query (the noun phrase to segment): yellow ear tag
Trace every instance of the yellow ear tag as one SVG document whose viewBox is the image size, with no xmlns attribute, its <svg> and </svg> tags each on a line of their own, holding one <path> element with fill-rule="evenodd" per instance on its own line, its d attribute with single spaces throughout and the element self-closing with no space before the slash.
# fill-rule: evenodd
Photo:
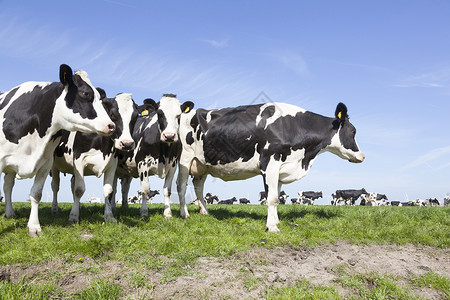
<svg viewBox="0 0 450 300">
<path fill-rule="evenodd" d="M 148 116 L 149 113 L 148 110 L 145 110 L 141 112 L 141 115 L 144 116 Z"/>
<path fill-rule="evenodd" d="M 184 112 L 185 113 L 186 113 L 191 109 L 188 107 L 187 106 Z"/>
<path fill-rule="evenodd" d="M 342 115 L 342 112 L 339 112 L 338 114 L 338 118 L 341 119 Z"/>
</svg>

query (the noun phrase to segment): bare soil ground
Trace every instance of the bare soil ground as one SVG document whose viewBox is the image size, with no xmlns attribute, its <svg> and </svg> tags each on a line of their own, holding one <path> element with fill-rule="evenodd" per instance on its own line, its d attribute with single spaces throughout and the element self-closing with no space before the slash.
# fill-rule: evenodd
<svg viewBox="0 0 450 300">
<path fill-rule="evenodd" d="M 0 267 L 0 281 L 17 282 L 24 278 L 35 283 L 53 282 L 68 294 L 73 294 L 88 288 L 95 278 L 103 278 L 120 285 L 126 297 L 133 299 L 149 298 L 160 299 L 261 299 L 268 287 L 280 287 L 294 285 L 297 280 L 306 280 L 315 285 L 335 286 L 343 297 L 353 295 L 354 291 L 349 290 L 336 283 L 338 268 L 343 269 L 350 274 L 364 274 L 373 272 L 398 276 L 399 280 L 397 284 L 401 286 L 412 275 L 421 275 L 429 271 L 450 278 L 450 250 L 410 245 L 405 246 L 383 245 L 354 245 L 342 242 L 311 248 L 298 248 L 290 247 L 270 249 L 258 247 L 248 251 L 239 253 L 230 258 L 203 257 L 183 271 L 184 274 L 167 280 L 164 270 L 158 271 L 127 266 L 125 263 L 112 261 L 99 262 L 87 257 L 80 258 L 80 263 L 66 262 L 59 259 L 36 265 L 8 265 Z M 441 297 L 435 290 L 427 288 L 417 288 L 413 291 L 416 295 L 426 298 L 435 299 Z M 145 284 L 137 284 L 133 279 L 136 275 L 145 278 Z"/>
</svg>

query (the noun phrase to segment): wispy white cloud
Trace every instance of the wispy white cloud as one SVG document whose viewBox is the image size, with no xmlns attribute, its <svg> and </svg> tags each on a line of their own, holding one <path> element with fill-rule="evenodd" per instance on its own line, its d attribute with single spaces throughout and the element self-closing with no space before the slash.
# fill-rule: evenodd
<svg viewBox="0 0 450 300">
<path fill-rule="evenodd" d="M 297 53 L 290 50 L 281 50 L 283 51 L 273 52 L 268 55 L 272 57 L 286 67 L 298 75 L 304 77 L 310 76 L 310 72 L 307 64 L 303 56 Z"/>
<path fill-rule="evenodd" d="M 450 162 L 442 165 L 442 160 L 445 160 L 445 158 L 448 154 L 448 160 L 450 161 L 450 146 L 445 146 L 447 147 L 441 147 L 434 149 L 423 155 L 419 157 L 410 163 L 400 168 L 401 171 L 403 171 L 411 169 L 419 166 L 426 165 L 431 168 L 436 170 L 448 167 L 450 167 Z M 434 167 L 432 166 L 432 162 L 437 160 L 440 159 L 441 161 L 439 166 Z"/>
<path fill-rule="evenodd" d="M 216 40 L 212 40 L 206 39 L 202 41 L 216 48 L 225 48 L 229 46 L 229 39 L 227 38 L 223 38 L 223 39 Z"/>
<path fill-rule="evenodd" d="M 407 77 L 399 80 L 399 82 L 393 85 L 394 87 L 405 88 L 417 87 L 430 88 L 446 88 L 450 87 L 450 67 L 446 67 L 440 69 L 416 75 L 407 76 Z"/>
</svg>

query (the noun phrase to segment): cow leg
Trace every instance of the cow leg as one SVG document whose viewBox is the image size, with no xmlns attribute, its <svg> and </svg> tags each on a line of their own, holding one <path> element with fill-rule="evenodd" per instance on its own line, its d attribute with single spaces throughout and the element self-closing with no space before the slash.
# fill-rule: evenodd
<svg viewBox="0 0 450 300">
<path fill-rule="evenodd" d="M 52 176 L 51 187 L 53 192 L 53 196 L 51 212 L 54 214 L 58 213 L 59 209 L 58 204 L 58 200 L 57 198 L 60 186 L 60 171 L 55 168 L 53 168 L 52 171 Z"/>
<path fill-rule="evenodd" d="M 187 185 L 188 180 L 189 176 L 189 172 L 188 167 L 181 163 L 183 161 L 180 159 L 178 174 L 177 183 L 177 190 L 179 198 L 180 206 L 180 213 L 181 217 L 185 219 L 189 217 L 189 213 L 186 205 L 185 196 Z"/>
<path fill-rule="evenodd" d="M 206 204 L 203 195 L 204 184 L 207 177 L 207 175 L 203 175 L 203 176 L 194 177 L 193 182 L 196 196 L 198 200 L 198 204 L 200 209 L 200 214 L 205 215 L 209 214 L 208 213 L 206 208 Z"/>
<path fill-rule="evenodd" d="M 121 184 L 122 202 L 122 208 L 128 209 L 128 199 L 129 191 L 132 179 L 131 177 L 127 178 L 122 178 L 121 180 Z"/>
<path fill-rule="evenodd" d="M 80 205 L 80 198 L 84 195 L 85 189 L 85 184 L 83 176 L 83 174 L 80 174 L 78 171 L 74 170 L 74 174 L 72 178 L 71 179 L 71 185 L 73 196 L 74 203 L 70 213 L 69 215 L 68 224 L 74 224 L 79 223 Z"/>
<path fill-rule="evenodd" d="M 15 173 L 6 173 L 4 177 L 4 186 L 5 206 L 5 217 L 8 218 L 16 218 L 16 214 L 14 212 L 12 205 L 12 190 L 15 183 Z"/>
<path fill-rule="evenodd" d="M 262 172 L 265 187 L 266 187 L 268 211 L 266 227 L 265 227 L 268 232 L 273 232 L 278 233 L 280 232 L 277 226 L 279 220 L 277 212 L 278 198 L 281 186 L 281 183 L 279 183 L 279 166 L 274 163 L 271 164 L 269 163 L 266 170 Z"/>
<path fill-rule="evenodd" d="M 150 187 L 148 176 L 144 176 L 144 171 L 139 171 L 141 183 L 140 181 L 142 196 L 142 202 L 140 210 L 140 216 L 142 217 L 146 217 L 148 216 L 148 212 L 147 201 L 149 197 Z"/>
<path fill-rule="evenodd" d="M 103 195 L 105 200 L 105 204 L 104 215 L 105 222 L 116 222 L 112 211 L 111 202 L 113 191 L 113 187 L 114 179 L 116 168 L 112 167 L 114 168 L 109 168 L 104 174 Z"/>
<path fill-rule="evenodd" d="M 113 211 L 116 210 L 116 201 L 117 183 L 117 176 L 114 176 L 112 184 L 112 191 L 110 199 L 111 207 L 111 208 Z"/>
<path fill-rule="evenodd" d="M 168 218 L 172 217 L 172 211 L 171 213 L 170 202 L 171 190 L 174 174 L 175 176 L 176 166 L 172 168 L 171 167 L 165 179 L 164 184 L 163 190 L 164 196 L 165 205 L 164 210 L 164 217 Z"/>
<path fill-rule="evenodd" d="M 35 237 L 39 235 L 42 231 L 40 225 L 38 214 L 38 208 L 42 195 L 42 191 L 47 177 L 53 164 L 53 160 L 49 159 L 37 172 L 35 176 L 34 182 L 30 194 L 30 198 L 31 208 L 30 215 L 28 223 L 29 233 L 30 236 Z"/>
</svg>

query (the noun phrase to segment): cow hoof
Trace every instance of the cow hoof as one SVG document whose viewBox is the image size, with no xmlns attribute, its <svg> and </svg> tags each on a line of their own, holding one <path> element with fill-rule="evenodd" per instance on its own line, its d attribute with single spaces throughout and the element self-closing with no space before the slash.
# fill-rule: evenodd
<svg viewBox="0 0 450 300">
<path fill-rule="evenodd" d="M 123 209 L 128 209 L 129 205 L 128 207 L 128 203 L 123 203 L 122 206 Z"/>
<path fill-rule="evenodd" d="M 169 218 L 173 217 L 172 216 L 171 210 L 165 210 L 164 213 L 164 217 Z"/>
<path fill-rule="evenodd" d="M 115 218 L 112 216 L 106 217 L 105 215 L 105 222 L 108 223 L 115 223 L 117 222 Z"/>
<path fill-rule="evenodd" d="M 206 210 L 200 210 L 200 214 L 203 215 L 208 215 L 208 211 Z"/>
<path fill-rule="evenodd" d="M 13 212 L 14 213 L 6 214 L 5 212 L 5 218 L 10 219 L 17 218 L 16 214 Z"/>
<path fill-rule="evenodd" d="M 140 216 L 143 217 L 148 217 L 148 211 L 140 211 Z"/>
<path fill-rule="evenodd" d="M 78 224 L 79 222 L 79 218 L 75 217 L 69 216 L 68 224 L 71 225 Z"/>
<path fill-rule="evenodd" d="M 29 228 L 29 235 L 34 238 L 36 237 L 40 237 L 39 236 L 41 232 L 41 230 L 40 225 L 39 227 L 33 228 Z"/>
<path fill-rule="evenodd" d="M 189 213 L 184 213 L 186 214 L 181 213 L 181 217 L 184 219 L 190 218 L 188 217 L 190 216 Z"/>
<path fill-rule="evenodd" d="M 57 205 L 56 207 L 52 207 L 51 209 L 51 213 L 53 214 L 57 214 L 61 211 L 59 207 Z"/>
<path fill-rule="evenodd" d="M 274 233 L 280 233 L 280 231 L 277 227 L 276 225 L 268 226 L 266 224 L 266 231 Z"/>
</svg>

